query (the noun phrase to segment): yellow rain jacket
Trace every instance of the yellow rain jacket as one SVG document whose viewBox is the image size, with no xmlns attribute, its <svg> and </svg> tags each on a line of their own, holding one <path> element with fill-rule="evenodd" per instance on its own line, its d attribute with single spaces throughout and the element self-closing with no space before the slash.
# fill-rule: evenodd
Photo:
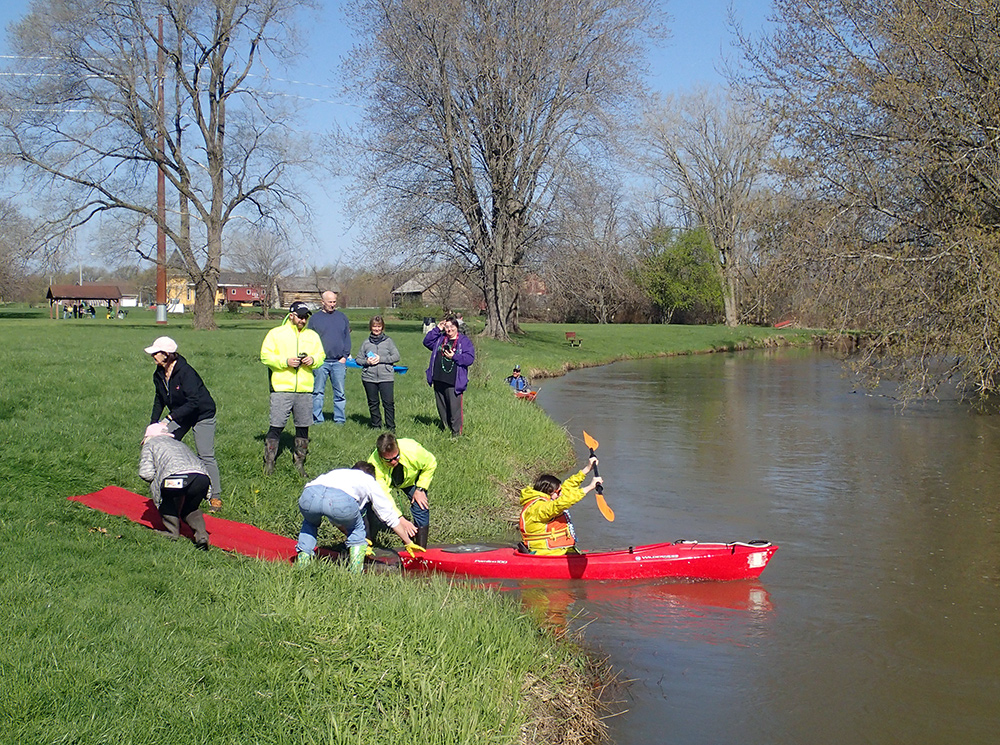
<svg viewBox="0 0 1000 745">
<path fill-rule="evenodd" d="M 383 460 L 377 451 L 373 451 L 367 461 L 375 467 L 376 479 L 388 495 L 392 494 L 393 486 L 402 490 L 411 486 L 415 486 L 427 492 L 433 478 L 437 465 L 436 457 L 416 441 L 408 438 L 396 438 L 400 457 L 399 463 L 403 468 L 402 480 L 397 484 L 392 484 L 392 474 L 394 466 Z"/>
<path fill-rule="evenodd" d="M 260 359 L 270 370 L 270 389 L 275 392 L 312 393 L 314 386 L 313 369 L 322 365 L 325 359 L 325 352 L 320 336 L 310 329 L 304 328 L 300 331 L 287 315 L 285 321 L 268 332 L 261 347 Z M 289 368 L 287 361 L 289 357 L 298 357 L 302 352 L 315 359 L 312 367 L 301 366 L 297 368 Z"/>
<path fill-rule="evenodd" d="M 565 510 L 583 499 L 585 493 L 580 487 L 586 475 L 582 470 L 563 481 L 558 495 L 548 495 L 529 486 L 522 489 L 520 499 L 521 508 L 520 525 L 522 540 L 531 553 L 541 555 L 564 555 L 575 548 L 575 540 L 571 532 Z"/>
</svg>

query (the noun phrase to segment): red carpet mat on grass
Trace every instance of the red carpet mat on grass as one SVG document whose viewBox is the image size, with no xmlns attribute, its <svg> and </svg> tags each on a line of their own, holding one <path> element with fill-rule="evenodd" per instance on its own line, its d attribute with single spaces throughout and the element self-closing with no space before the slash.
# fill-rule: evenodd
<svg viewBox="0 0 1000 745">
<path fill-rule="evenodd" d="M 249 556 L 274 561 L 291 561 L 295 556 L 296 540 L 264 531 L 254 526 L 224 519 L 206 513 L 205 518 L 211 546 L 227 551 L 233 551 Z M 152 500 L 116 486 L 108 486 L 97 492 L 80 496 L 70 496 L 69 500 L 80 502 L 96 510 L 112 515 L 123 516 L 133 521 L 158 530 L 164 529 L 160 516 Z M 190 528 L 182 523 L 181 527 L 182 535 L 190 539 L 192 535 Z"/>
</svg>

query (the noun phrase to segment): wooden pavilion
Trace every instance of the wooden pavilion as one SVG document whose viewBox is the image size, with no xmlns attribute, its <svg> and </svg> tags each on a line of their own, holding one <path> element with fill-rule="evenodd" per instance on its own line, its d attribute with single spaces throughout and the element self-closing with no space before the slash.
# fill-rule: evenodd
<svg viewBox="0 0 1000 745">
<path fill-rule="evenodd" d="M 82 285 L 50 285 L 46 295 L 50 305 L 50 319 L 57 319 L 61 316 L 60 307 L 68 304 L 73 305 L 106 306 L 108 312 L 117 316 L 120 306 L 122 294 L 118 286 L 114 285 L 86 284 Z"/>
</svg>

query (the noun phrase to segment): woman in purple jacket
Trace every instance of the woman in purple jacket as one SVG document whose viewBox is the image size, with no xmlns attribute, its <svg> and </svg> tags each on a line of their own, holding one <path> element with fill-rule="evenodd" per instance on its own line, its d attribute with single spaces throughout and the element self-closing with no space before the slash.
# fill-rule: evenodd
<svg viewBox="0 0 1000 745">
<path fill-rule="evenodd" d="M 468 337 L 460 333 L 455 319 L 449 316 L 440 322 L 426 334 L 423 343 L 431 352 L 430 363 L 426 372 L 428 384 L 434 389 L 436 404 L 443 428 L 450 430 L 453 436 L 462 434 L 463 424 L 462 399 L 468 384 L 468 368 L 474 363 L 475 355 L 473 346 Z"/>
</svg>

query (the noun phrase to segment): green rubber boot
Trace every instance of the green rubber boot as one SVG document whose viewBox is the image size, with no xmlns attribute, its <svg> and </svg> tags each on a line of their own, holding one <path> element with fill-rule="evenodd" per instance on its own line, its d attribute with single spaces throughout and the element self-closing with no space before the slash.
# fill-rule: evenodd
<svg viewBox="0 0 1000 745">
<path fill-rule="evenodd" d="M 361 573 L 363 568 L 366 551 L 366 545 L 349 546 L 349 571 L 353 573 Z"/>
</svg>

